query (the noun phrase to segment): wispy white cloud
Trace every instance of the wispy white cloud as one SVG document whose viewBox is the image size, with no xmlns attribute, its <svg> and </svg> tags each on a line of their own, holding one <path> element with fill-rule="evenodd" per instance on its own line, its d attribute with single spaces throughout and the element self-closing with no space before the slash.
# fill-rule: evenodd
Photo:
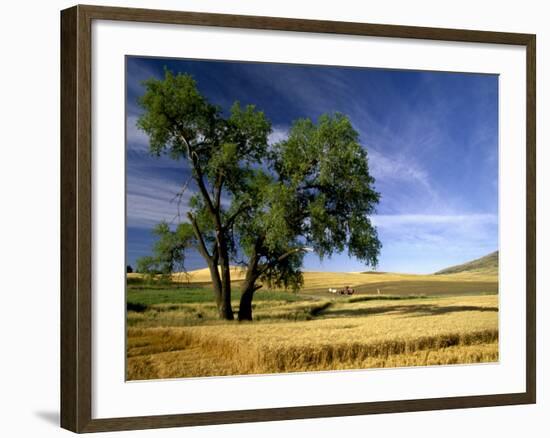
<svg viewBox="0 0 550 438">
<path fill-rule="evenodd" d="M 415 215 L 404 214 L 406 215 L 381 215 L 372 217 L 372 222 L 377 228 L 387 251 L 388 247 L 399 247 L 403 251 L 413 253 L 421 250 L 425 253 L 442 253 L 446 251 L 459 252 L 470 251 L 477 246 L 479 248 L 486 248 L 491 251 L 496 249 L 495 247 L 498 240 L 498 216 L 493 214 L 426 215 L 421 214 Z"/>
<path fill-rule="evenodd" d="M 399 215 L 372 215 L 373 224 L 381 228 L 400 226 L 441 224 L 439 225 L 462 225 L 466 224 L 471 225 L 494 225 L 498 224 L 498 216 L 494 214 L 469 214 L 447 215 L 419 214 L 403 214 Z"/>
<path fill-rule="evenodd" d="M 404 183 L 409 185 L 409 189 L 413 185 L 418 185 L 429 195 L 433 198 L 437 197 L 437 193 L 430 179 L 428 172 L 412 160 L 403 156 L 393 156 L 385 155 L 373 148 L 368 150 L 369 158 L 369 168 L 376 180 L 385 182 L 390 181 L 395 181 Z"/>
<path fill-rule="evenodd" d="M 447 267 L 480 257 L 498 249 L 498 217 L 494 214 L 461 214 L 457 215 L 439 214 L 398 214 L 394 215 L 374 215 L 370 218 L 377 229 L 382 245 L 378 268 L 383 271 L 391 271 L 417 273 L 431 273 Z M 368 269 L 363 263 L 354 259 L 335 257 L 328 262 L 321 262 L 316 255 L 308 255 L 306 259 L 306 267 L 310 270 L 324 270 L 329 266 L 335 270 L 358 271 Z"/>
<path fill-rule="evenodd" d="M 151 197 L 147 195 L 127 193 L 127 203 L 128 207 L 127 214 L 127 226 L 135 228 L 151 228 L 163 221 L 170 223 L 180 223 L 182 220 L 175 221 L 178 217 L 178 210 L 176 205 L 171 203 L 166 199 Z M 187 210 L 187 204 L 183 203 L 180 212 L 183 218 Z"/>
<path fill-rule="evenodd" d="M 230 104 L 235 94 L 252 103 L 263 99 L 264 109 L 273 115 L 273 119 L 283 124 L 298 117 L 315 117 L 324 112 L 340 111 L 348 115 L 368 152 L 370 171 L 376 179 L 376 188 L 382 195 L 377 215 L 372 218 L 379 231 L 384 246 L 381 255 L 381 269 L 402 270 L 409 265 L 412 271 L 432 272 L 447 265 L 493 251 L 498 242 L 497 191 L 498 156 L 496 130 L 485 118 L 493 110 L 481 111 L 471 106 L 481 91 L 465 96 L 452 90 L 446 81 L 432 80 L 399 81 L 399 76 L 372 74 L 359 77 L 338 69 L 281 69 L 279 73 L 267 75 L 263 68 L 238 69 L 239 79 L 229 88 L 226 77 L 220 77 L 218 86 L 215 78 L 207 89 L 211 94 Z M 177 207 L 171 200 L 181 187 L 170 183 L 178 173 L 173 170 L 177 167 L 185 172 L 185 162 L 167 163 L 168 159 L 144 159 L 148 149 L 147 137 L 134 126 L 140 109 L 130 105 L 127 132 L 129 149 L 136 158 L 132 163 L 134 187 L 130 184 L 128 194 L 129 222 L 148 228 L 162 220 L 170 220 L 177 215 Z M 288 127 L 276 124 L 269 138 L 270 145 L 288 137 Z M 137 63 L 136 78 L 141 80 L 159 73 L 160 69 L 148 70 L 146 62 Z M 142 86 L 135 81 L 128 85 L 133 96 L 143 92 Z M 351 262 L 343 257 L 344 270 Z M 207 74 L 201 84 L 211 79 Z"/>
<path fill-rule="evenodd" d="M 434 272 L 447 266 L 476 258 L 498 249 L 498 216 L 494 214 L 459 214 L 455 215 L 421 214 L 404 214 L 400 215 L 376 215 L 372 217 L 372 221 L 377 227 L 383 246 L 381 257 L 381 266 L 386 270 L 403 270 L 411 272 Z"/>
<path fill-rule="evenodd" d="M 146 173 L 134 172 L 128 175 L 126 196 L 127 208 L 127 226 L 138 228 L 152 228 L 160 222 L 165 221 L 169 223 L 175 223 L 183 221 L 188 210 L 188 203 L 190 198 L 193 194 L 193 190 L 189 189 L 182 193 L 181 198 L 177 198 L 178 193 L 181 193 L 184 183 L 180 184 Z"/>
<path fill-rule="evenodd" d="M 268 138 L 268 143 L 270 144 L 274 144 L 286 139 L 288 137 L 289 133 L 289 128 L 285 127 L 278 126 L 274 126 Z"/>
<path fill-rule="evenodd" d="M 129 97 L 133 96 L 127 100 L 127 109 L 129 114 L 134 115 L 139 113 L 141 109 L 138 104 L 137 97 L 142 95 L 145 89 L 142 82 L 153 77 L 160 78 L 161 76 L 156 68 L 150 66 L 141 60 L 133 57 L 127 59 L 128 74 L 131 74 L 131 78 L 127 78 L 127 92 Z"/>
<path fill-rule="evenodd" d="M 189 203 L 191 197 L 197 193 L 197 188 L 188 171 L 182 171 L 179 184 L 176 179 L 163 177 L 160 173 L 152 173 L 142 169 L 135 168 L 128 172 L 126 193 L 127 211 L 127 227 L 150 229 L 162 221 L 166 222 L 172 225 L 187 221 L 187 214 L 190 210 Z M 221 204 L 223 208 L 228 208 L 231 201 L 225 193 L 221 196 Z"/>
<path fill-rule="evenodd" d="M 138 116 L 134 115 L 128 115 L 126 121 L 126 139 L 128 151 L 129 150 L 140 152 L 148 152 L 149 148 L 149 139 L 146 133 L 137 127 Z"/>
</svg>

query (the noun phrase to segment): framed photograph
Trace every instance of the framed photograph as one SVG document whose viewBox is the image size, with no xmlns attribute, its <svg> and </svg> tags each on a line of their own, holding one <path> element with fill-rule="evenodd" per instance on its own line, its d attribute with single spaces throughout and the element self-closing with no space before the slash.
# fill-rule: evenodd
<svg viewBox="0 0 550 438">
<path fill-rule="evenodd" d="M 88 6 L 77 6 L 61 11 L 61 426 L 76 432 L 88 432 L 295 419 L 536 403 L 535 299 L 535 35 L 483 31 Z"/>
</svg>

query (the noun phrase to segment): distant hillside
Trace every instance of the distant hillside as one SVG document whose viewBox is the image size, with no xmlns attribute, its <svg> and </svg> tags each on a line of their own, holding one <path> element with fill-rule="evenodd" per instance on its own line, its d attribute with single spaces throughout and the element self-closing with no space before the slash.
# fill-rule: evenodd
<svg viewBox="0 0 550 438">
<path fill-rule="evenodd" d="M 499 255 L 498 250 L 481 258 L 458 265 L 446 268 L 435 273 L 435 275 L 449 274 L 466 273 L 498 274 L 499 258 L 498 260 Z"/>
</svg>

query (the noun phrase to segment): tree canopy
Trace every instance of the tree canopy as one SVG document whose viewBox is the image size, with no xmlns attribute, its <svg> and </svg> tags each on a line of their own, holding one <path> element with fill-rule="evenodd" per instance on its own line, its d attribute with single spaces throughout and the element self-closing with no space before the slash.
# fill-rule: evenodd
<svg viewBox="0 0 550 438">
<path fill-rule="evenodd" d="M 154 231 L 158 238 L 151 256 L 138 261 L 138 269 L 153 269 L 161 273 L 170 273 L 177 269 L 184 269 L 186 249 L 194 248 L 203 256 L 210 270 L 215 297 L 221 318 L 232 319 L 230 264 L 245 266 L 246 276 L 242 287 L 238 315 L 240 320 L 252 320 L 252 301 L 255 291 L 265 285 L 297 290 L 303 285 L 302 268 L 305 251 L 312 251 L 324 258 L 344 251 L 368 265 L 376 265 L 381 246 L 376 230 L 370 219 L 380 196 L 374 189 L 374 180 L 369 172 L 367 153 L 348 117 L 339 113 L 323 115 L 315 122 L 305 117 L 294 122 L 286 139 L 273 144 L 267 140 L 272 128 L 265 114 L 253 105 L 243 106 L 236 101 L 226 113 L 219 107 L 211 104 L 201 95 L 193 78 L 187 74 L 174 74 L 166 69 L 164 79 L 150 79 L 145 82 L 146 91 L 139 102 L 144 111 L 136 124 L 148 135 L 151 155 L 165 154 L 189 167 L 197 191 L 189 200 L 187 219 L 172 229 L 165 223 L 159 224 Z"/>
</svg>

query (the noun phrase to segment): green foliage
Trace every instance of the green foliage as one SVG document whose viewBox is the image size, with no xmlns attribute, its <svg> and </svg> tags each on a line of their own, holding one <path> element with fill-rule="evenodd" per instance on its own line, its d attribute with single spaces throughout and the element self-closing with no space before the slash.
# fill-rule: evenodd
<svg viewBox="0 0 550 438">
<path fill-rule="evenodd" d="M 239 245 L 248 257 L 255 252 L 261 255 L 260 266 L 267 268 L 260 277 L 264 282 L 277 287 L 300 288 L 303 282 L 301 268 L 305 248 L 310 248 L 322 258 L 347 250 L 349 255 L 364 261 L 366 265 L 376 266 L 381 245 L 375 228 L 368 217 L 373 213 L 380 196 L 374 189 L 374 180 L 369 173 L 367 153 L 358 142 L 358 134 L 353 128 L 348 118 L 340 114 L 321 116 L 316 124 L 308 119 L 297 120 L 292 127 L 287 139 L 270 147 L 265 163 L 269 170 L 257 169 L 241 182 L 241 191 L 234 194 L 233 205 L 249 203 L 250 207 L 240 217 L 236 225 Z M 283 254 L 289 255 L 281 260 Z"/>
<path fill-rule="evenodd" d="M 194 238 L 191 226 L 187 223 L 180 223 L 173 232 L 166 222 L 162 222 L 153 229 L 153 234 L 157 236 L 157 240 L 153 248 L 153 255 L 143 257 L 137 260 L 137 272 L 154 276 L 169 276 L 172 272 L 180 271 L 185 269 L 185 252 L 189 247 Z"/>
<path fill-rule="evenodd" d="M 190 152 L 190 147 L 208 148 L 213 146 L 206 141 L 204 145 L 200 145 L 202 137 L 210 136 L 218 129 L 217 122 L 219 118 L 219 108 L 209 104 L 199 92 L 193 79 L 190 75 L 184 74 L 173 75 L 169 70 L 165 70 L 165 76 L 164 80 L 151 79 L 144 81 L 146 92 L 139 101 L 140 105 L 147 111 L 138 119 L 137 126 L 148 134 L 151 153 L 158 156 L 167 150 L 173 158 L 178 159 L 188 156 Z"/>
<path fill-rule="evenodd" d="M 309 119 L 300 119 L 294 122 L 287 139 L 271 145 L 267 142 L 272 127 L 265 114 L 253 105 L 243 106 L 237 101 L 226 114 L 202 97 L 193 78 L 186 74 L 174 74 L 166 70 L 163 80 L 151 79 L 144 82 L 146 91 L 139 102 L 144 111 L 137 124 L 149 137 L 151 155 L 167 154 L 175 159 L 185 159 L 189 164 L 198 190 L 189 203 L 189 223 L 182 223 L 172 232 L 166 223 L 154 229 L 158 239 L 154 248 L 154 255 L 138 261 L 138 271 L 166 274 L 184 266 L 186 247 L 195 246 L 209 263 L 218 264 L 219 257 L 248 267 L 253 282 L 259 280 L 270 286 L 298 289 L 304 284 L 301 269 L 305 251 L 312 250 L 322 258 L 345 251 L 369 265 L 376 266 L 381 246 L 376 231 L 369 218 L 381 196 L 374 189 L 374 180 L 369 172 L 367 155 L 348 117 L 339 113 L 322 115 L 316 123 Z M 230 202 L 221 203 L 222 196 Z"/>
<path fill-rule="evenodd" d="M 300 224 L 302 236 L 306 239 L 306 244 L 311 246 L 322 258 L 347 249 L 349 254 L 363 261 L 368 265 L 376 265 L 381 245 L 378 239 L 377 233 L 369 218 L 381 196 L 374 189 L 374 178 L 369 174 L 367 153 L 358 141 L 358 136 L 347 116 L 337 113 L 333 115 L 323 114 L 315 125 L 310 119 L 297 120 L 292 127 L 288 139 L 275 145 L 273 153 L 275 170 L 279 173 L 280 179 L 286 188 L 286 193 L 294 194 L 291 201 L 285 200 L 284 209 L 291 208 L 295 221 Z"/>
<path fill-rule="evenodd" d="M 138 119 L 137 126 L 149 135 L 151 153 L 158 156 L 165 152 L 176 159 L 184 158 L 197 161 L 193 169 L 195 173 L 200 170 L 214 185 L 222 176 L 227 187 L 238 187 L 240 180 L 250 169 L 252 164 L 259 164 L 265 155 L 268 146 L 267 137 L 271 131 L 271 125 L 263 112 L 257 111 L 254 105 L 248 105 L 243 108 L 237 101 L 231 108 L 229 117 L 224 118 L 219 108 L 207 102 L 197 89 L 196 83 L 189 74 L 172 74 L 169 70 L 165 70 L 165 77 L 162 81 L 152 78 L 144 82 L 146 92 L 138 102 L 146 112 Z"/>
<path fill-rule="evenodd" d="M 145 256 L 137 259 L 136 269 L 138 273 L 145 274 L 158 274 L 161 273 L 157 270 L 155 258 L 152 256 Z"/>
</svg>

